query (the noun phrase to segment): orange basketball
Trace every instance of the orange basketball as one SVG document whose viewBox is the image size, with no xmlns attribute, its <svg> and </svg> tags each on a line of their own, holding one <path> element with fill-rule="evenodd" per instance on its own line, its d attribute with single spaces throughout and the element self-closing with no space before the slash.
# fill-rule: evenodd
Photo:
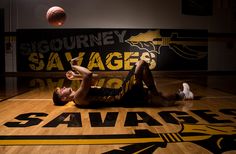
<svg viewBox="0 0 236 154">
<path fill-rule="evenodd" d="M 46 15 L 46 19 L 48 20 L 49 24 L 53 25 L 54 26 L 59 26 L 63 25 L 66 19 L 66 14 L 63 8 L 56 6 L 52 6 L 54 7 L 49 8 Z"/>
</svg>

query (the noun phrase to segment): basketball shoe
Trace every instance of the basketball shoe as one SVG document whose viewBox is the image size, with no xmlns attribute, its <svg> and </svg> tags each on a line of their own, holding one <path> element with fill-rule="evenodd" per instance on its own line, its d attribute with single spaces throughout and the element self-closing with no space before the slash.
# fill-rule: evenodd
<svg viewBox="0 0 236 154">
<path fill-rule="evenodd" d="M 191 93 L 190 87 L 188 83 L 184 83 L 182 84 L 183 86 L 183 90 L 179 89 L 179 90 L 178 94 L 181 99 L 184 100 L 193 100 L 194 99 L 194 95 L 192 91 Z"/>
</svg>

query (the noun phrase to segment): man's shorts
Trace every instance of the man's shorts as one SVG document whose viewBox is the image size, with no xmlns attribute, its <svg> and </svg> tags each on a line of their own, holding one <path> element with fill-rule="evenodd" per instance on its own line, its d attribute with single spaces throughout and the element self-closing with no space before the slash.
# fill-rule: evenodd
<svg viewBox="0 0 236 154">
<path fill-rule="evenodd" d="M 130 71 L 124 81 L 121 88 L 120 89 L 120 94 L 119 92 L 120 98 L 120 103 L 129 106 L 133 106 L 138 105 L 136 106 L 144 105 L 148 95 L 148 91 L 147 88 L 144 88 L 142 82 L 141 83 L 137 83 L 135 75 L 136 64 Z"/>
</svg>

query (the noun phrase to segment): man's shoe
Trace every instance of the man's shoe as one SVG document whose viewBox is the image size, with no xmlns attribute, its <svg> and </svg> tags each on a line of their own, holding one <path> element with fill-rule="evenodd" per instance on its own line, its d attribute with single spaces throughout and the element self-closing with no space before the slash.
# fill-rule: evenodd
<svg viewBox="0 0 236 154">
<path fill-rule="evenodd" d="M 183 91 L 179 90 L 178 94 L 181 99 L 184 100 L 193 100 L 194 98 L 194 94 L 190 91 L 190 87 L 188 83 L 183 83 Z"/>
</svg>

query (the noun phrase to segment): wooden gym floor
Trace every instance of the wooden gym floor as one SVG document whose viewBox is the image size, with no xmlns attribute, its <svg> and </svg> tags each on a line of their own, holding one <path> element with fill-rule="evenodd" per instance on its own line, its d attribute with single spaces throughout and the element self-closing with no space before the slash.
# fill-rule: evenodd
<svg viewBox="0 0 236 154">
<path fill-rule="evenodd" d="M 197 99 L 190 101 L 179 101 L 176 106 L 168 107 L 105 107 L 94 109 L 82 109 L 78 108 L 71 102 L 64 106 L 54 106 L 51 99 L 53 89 L 57 86 L 70 85 L 75 89 L 80 82 L 76 81 L 71 82 L 62 77 L 49 78 L 49 77 L 1 76 L 0 95 L 0 153 L 15 154 L 36 153 L 41 153 L 45 154 L 50 153 L 87 153 L 91 154 L 96 153 L 179 153 L 236 153 L 236 74 L 207 75 L 205 74 L 169 75 L 165 76 L 154 74 L 156 83 L 159 90 L 165 93 L 174 93 L 180 88 L 182 82 L 188 82 Z M 122 82 L 122 76 L 114 76 L 108 77 L 102 77 L 96 85 L 117 88 Z"/>
</svg>

